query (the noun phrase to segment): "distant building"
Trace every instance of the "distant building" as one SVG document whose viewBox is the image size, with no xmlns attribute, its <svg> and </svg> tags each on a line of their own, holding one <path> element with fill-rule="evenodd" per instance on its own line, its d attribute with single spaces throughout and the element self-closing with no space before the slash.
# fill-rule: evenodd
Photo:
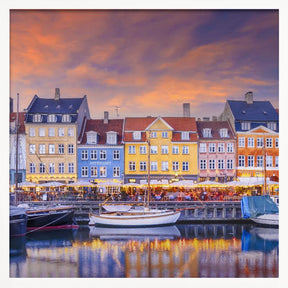
<svg viewBox="0 0 288 288">
<path fill-rule="evenodd" d="M 77 140 L 79 136 L 85 119 L 90 119 L 90 115 L 86 95 L 81 98 L 60 98 L 60 88 L 55 88 L 55 99 L 41 98 L 35 95 L 27 109 L 25 122 L 26 136 L 26 153 L 27 157 L 26 166 L 26 180 L 38 183 L 53 181 L 57 181 L 65 183 L 73 182 L 77 180 Z"/>
</svg>

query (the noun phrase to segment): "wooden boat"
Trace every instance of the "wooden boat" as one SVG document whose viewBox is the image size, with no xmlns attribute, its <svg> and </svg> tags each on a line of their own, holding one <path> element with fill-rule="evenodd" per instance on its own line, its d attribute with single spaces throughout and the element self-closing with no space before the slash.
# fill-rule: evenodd
<svg viewBox="0 0 288 288">
<path fill-rule="evenodd" d="M 10 206 L 10 237 L 24 236 L 26 233 L 27 222 L 27 218 L 26 209 L 24 208 L 19 207 L 15 206 Z"/>
</svg>

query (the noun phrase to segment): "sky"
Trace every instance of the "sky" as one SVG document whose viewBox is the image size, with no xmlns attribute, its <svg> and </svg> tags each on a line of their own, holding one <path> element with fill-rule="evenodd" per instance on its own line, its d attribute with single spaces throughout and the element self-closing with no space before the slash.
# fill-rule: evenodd
<svg viewBox="0 0 288 288">
<path fill-rule="evenodd" d="M 117 118 L 117 108 L 119 117 L 158 116 L 183 116 L 183 103 L 190 103 L 191 116 L 196 117 L 218 116 L 223 112 L 226 100 L 243 100 L 246 92 L 253 91 L 255 101 L 269 100 L 275 108 L 279 108 L 279 14 L 277 10 L 137 10 L 93 10 L 10 10 L 10 97 L 14 98 L 14 111 L 16 107 L 16 94 L 20 94 L 20 110 L 26 109 L 35 94 L 42 98 L 54 98 L 55 87 L 60 88 L 61 98 L 87 96 L 91 118 L 103 118 L 104 111 L 109 111 L 109 118 Z"/>
</svg>

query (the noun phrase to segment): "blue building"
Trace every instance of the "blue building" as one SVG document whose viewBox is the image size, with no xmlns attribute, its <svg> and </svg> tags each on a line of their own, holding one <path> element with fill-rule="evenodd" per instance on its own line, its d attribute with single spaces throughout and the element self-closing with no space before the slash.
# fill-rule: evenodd
<svg viewBox="0 0 288 288">
<path fill-rule="evenodd" d="M 123 182 L 124 172 L 124 147 L 122 135 L 124 119 L 109 119 L 108 112 L 104 112 L 104 119 L 94 119 L 87 120 L 83 127 L 78 143 L 77 153 L 78 165 L 78 180 L 87 180 L 98 184 L 119 183 Z"/>
</svg>

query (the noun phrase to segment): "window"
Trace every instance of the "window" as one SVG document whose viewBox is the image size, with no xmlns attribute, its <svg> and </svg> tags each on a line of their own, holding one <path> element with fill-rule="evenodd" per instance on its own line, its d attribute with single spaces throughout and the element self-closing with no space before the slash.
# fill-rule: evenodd
<svg viewBox="0 0 288 288">
<path fill-rule="evenodd" d="M 65 153 L 64 150 L 64 144 L 58 144 L 58 154 L 64 154 Z"/>
<path fill-rule="evenodd" d="M 74 128 L 68 128 L 67 135 L 70 137 L 74 136 Z"/>
<path fill-rule="evenodd" d="M 139 131 L 134 131 L 133 134 L 133 140 L 141 140 L 141 132 Z"/>
<path fill-rule="evenodd" d="M 167 131 L 163 131 L 162 134 L 162 138 L 168 138 L 168 132 Z"/>
<path fill-rule="evenodd" d="M 207 151 L 207 147 L 206 143 L 200 143 L 199 150 L 200 153 L 206 153 Z"/>
<path fill-rule="evenodd" d="M 88 160 L 88 150 L 82 150 L 81 153 L 81 160 Z"/>
<path fill-rule="evenodd" d="M 150 137 L 153 138 L 157 138 L 157 132 L 151 132 Z"/>
<path fill-rule="evenodd" d="M 181 140 L 189 140 L 190 139 L 189 136 L 189 132 L 187 131 L 183 131 L 185 132 L 181 132 Z"/>
<path fill-rule="evenodd" d="M 55 145 L 53 144 L 49 144 L 48 149 L 49 150 L 49 154 L 55 154 Z"/>
<path fill-rule="evenodd" d="M 147 163 L 144 161 L 140 161 L 140 171 L 146 171 L 147 167 Z"/>
<path fill-rule="evenodd" d="M 151 171 L 157 171 L 158 169 L 158 165 L 157 161 L 151 161 Z"/>
<path fill-rule="evenodd" d="M 59 137 L 63 137 L 65 135 L 64 130 L 64 128 L 58 128 L 58 135 Z"/>
<path fill-rule="evenodd" d="M 95 132 L 88 132 L 86 133 L 87 137 L 87 144 L 97 144 L 97 133 Z"/>
<path fill-rule="evenodd" d="M 67 124 L 67 122 L 71 122 L 71 118 L 69 114 L 64 114 L 62 117 L 62 122 L 66 122 Z"/>
<path fill-rule="evenodd" d="M 162 146 L 161 147 L 161 153 L 164 154 L 168 154 L 168 146 L 164 145 Z"/>
<path fill-rule="evenodd" d="M 229 170 L 233 169 L 233 159 L 227 159 L 227 169 Z"/>
<path fill-rule="evenodd" d="M 88 167 L 87 166 L 83 166 L 82 168 L 81 166 L 81 177 L 88 177 Z"/>
<path fill-rule="evenodd" d="M 218 159 L 218 169 L 224 169 L 224 160 L 222 159 Z"/>
<path fill-rule="evenodd" d="M 55 114 L 49 114 L 47 118 L 47 122 L 52 123 L 52 122 L 56 122 L 57 119 Z"/>
<path fill-rule="evenodd" d="M 275 167 L 279 167 L 279 156 L 275 156 Z"/>
<path fill-rule="evenodd" d="M 257 167 L 263 167 L 263 156 L 257 156 Z"/>
<path fill-rule="evenodd" d="M 117 143 L 117 133 L 112 131 L 111 132 L 107 132 L 106 134 L 107 140 L 107 144 L 114 145 Z"/>
<path fill-rule="evenodd" d="M 216 151 L 216 143 L 209 143 L 209 153 L 215 153 Z"/>
<path fill-rule="evenodd" d="M 29 136 L 31 137 L 35 137 L 36 134 L 35 129 L 36 128 L 29 128 Z"/>
<path fill-rule="evenodd" d="M 248 137 L 248 147 L 252 148 L 253 146 L 254 148 L 254 138 L 252 137 Z"/>
<path fill-rule="evenodd" d="M 68 144 L 68 154 L 74 154 L 74 145 L 72 144 Z"/>
<path fill-rule="evenodd" d="M 268 122 L 267 124 L 267 128 L 268 128 L 275 131 L 277 130 L 277 123 L 275 122 Z"/>
<path fill-rule="evenodd" d="M 45 144 L 39 144 L 39 154 L 45 154 Z"/>
<path fill-rule="evenodd" d="M 207 168 L 207 161 L 205 159 L 201 159 L 200 162 L 200 170 L 206 170 Z"/>
<path fill-rule="evenodd" d="M 105 166 L 101 166 L 103 167 L 100 167 L 100 177 L 107 177 L 107 168 Z"/>
<path fill-rule="evenodd" d="M 91 177 L 97 177 L 97 167 L 93 166 L 91 168 L 90 166 L 90 171 Z"/>
<path fill-rule="evenodd" d="M 266 147 L 268 148 L 272 148 L 273 146 L 273 139 L 271 138 L 266 138 Z"/>
<path fill-rule="evenodd" d="M 179 146 L 172 146 L 172 154 L 179 154 Z"/>
<path fill-rule="evenodd" d="M 30 144 L 29 147 L 29 153 L 31 154 L 35 154 L 36 152 L 36 145 L 34 144 Z"/>
<path fill-rule="evenodd" d="M 136 171 L 136 165 L 135 161 L 130 161 L 129 164 L 129 171 Z"/>
<path fill-rule="evenodd" d="M 186 154 L 185 155 L 189 154 L 189 147 L 187 146 L 183 146 L 182 149 L 182 154 Z"/>
<path fill-rule="evenodd" d="M 39 128 L 39 135 L 40 137 L 44 137 L 45 135 L 45 128 Z"/>
<path fill-rule="evenodd" d="M 97 150 L 91 150 L 90 153 L 90 159 L 93 160 L 97 160 Z"/>
<path fill-rule="evenodd" d="M 261 148 L 264 147 L 264 139 L 262 138 L 257 138 L 257 148 Z"/>
<path fill-rule="evenodd" d="M 227 138 L 228 136 L 228 129 L 227 128 L 224 128 L 220 129 L 219 133 L 221 138 Z"/>
<path fill-rule="evenodd" d="M 275 148 L 279 148 L 279 138 L 275 138 Z"/>
<path fill-rule="evenodd" d="M 250 122 L 241 122 L 241 130 L 250 130 L 251 124 L 250 126 Z"/>
<path fill-rule="evenodd" d="M 41 122 L 42 121 L 42 117 L 41 114 L 36 114 L 34 115 L 33 116 L 33 122 Z"/>
<path fill-rule="evenodd" d="M 74 173 L 74 163 L 68 163 L 68 173 Z"/>
<path fill-rule="evenodd" d="M 133 145 L 129 145 L 128 150 L 128 154 L 135 154 L 136 152 L 136 147 Z"/>
<path fill-rule="evenodd" d="M 49 172 L 50 174 L 54 174 L 55 172 L 55 164 L 53 163 L 49 163 Z"/>
<path fill-rule="evenodd" d="M 58 165 L 59 173 L 63 174 L 64 172 L 64 163 L 58 163 Z"/>
<path fill-rule="evenodd" d="M 175 171 L 179 171 L 179 162 L 175 161 L 176 162 L 172 162 L 172 170 Z"/>
<path fill-rule="evenodd" d="M 113 150 L 113 160 L 120 160 L 120 151 L 118 150 Z"/>
<path fill-rule="evenodd" d="M 182 162 L 182 171 L 189 171 L 189 162 Z"/>
<path fill-rule="evenodd" d="M 227 143 L 227 152 L 229 153 L 233 153 L 234 151 L 234 144 L 232 143 Z"/>
<path fill-rule="evenodd" d="M 224 153 L 225 151 L 225 144 L 223 143 L 218 143 L 218 153 Z"/>
<path fill-rule="evenodd" d="M 40 163 L 39 166 L 39 171 L 41 174 L 45 173 L 45 163 Z"/>
<path fill-rule="evenodd" d="M 120 167 L 113 167 L 113 177 L 120 177 Z"/>
<path fill-rule="evenodd" d="M 272 167 L 273 165 L 273 156 L 266 156 L 266 167 Z"/>
<path fill-rule="evenodd" d="M 107 156 L 106 154 L 106 150 L 100 150 L 100 160 L 106 160 Z"/>
<path fill-rule="evenodd" d="M 30 163 L 29 168 L 30 173 L 36 173 L 36 167 L 34 163 Z"/>
<path fill-rule="evenodd" d="M 158 147 L 156 146 L 151 146 L 150 148 L 151 154 L 157 154 L 158 152 Z"/>
<path fill-rule="evenodd" d="M 238 147 L 245 147 L 245 137 L 239 137 L 238 140 Z"/>
<path fill-rule="evenodd" d="M 147 153 L 146 150 L 146 146 L 142 145 L 140 147 L 140 154 L 146 154 Z"/>
<path fill-rule="evenodd" d="M 168 171 L 168 161 L 164 161 L 161 163 L 161 167 L 162 171 Z"/>
<path fill-rule="evenodd" d="M 48 128 L 48 136 L 50 137 L 54 137 L 55 135 L 55 128 Z"/>
<path fill-rule="evenodd" d="M 238 158 L 238 166 L 241 167 L 245 167 L 245 156 L 243 155 L 239 155 Z"/>
<path fill-rule="evenodd" d="M 209 162 L 209 169 L 211 170 L 215 170 L 215 160 L 214 159 L 210 159 Z"/>
<path fill-rule="evenodd" d="M 204 128 L 202 132 L 204 138 L 211 138 L 212 137 L 211 128 Z"/>
<path fill-rule="evenodd" d="M 254 156 L 249 155 L 248 158 L 248 167 L 254 167 Z"/>
</svg>

